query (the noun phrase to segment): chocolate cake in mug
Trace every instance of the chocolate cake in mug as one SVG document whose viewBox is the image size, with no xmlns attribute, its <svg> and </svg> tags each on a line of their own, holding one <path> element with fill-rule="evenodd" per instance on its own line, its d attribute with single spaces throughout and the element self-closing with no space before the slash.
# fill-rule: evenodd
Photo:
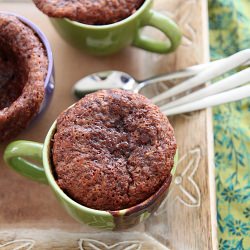
<svg viewBox="0 0 250 250">
<path fill-rule="evenodd" d="M 178 47 L 181 42 L 181 31 L 177 24 L 169 17 L 153 9 L 153 0 L 33 0 L 37 7 L 45 14 L 50 17 L 50 21 L 61 37 L 72 46 L 90 54 L 104 56 L 113 54 L 130 45 L 152 52 L 161 54 L 173 52 Z M 166 39 L 161 38 L 143 34 L 142 29 L 147 26 L 151 26 L 160 31 L 165 35 Z"/>
<path fill-rule="evenodd" d="M 31 120 L 39 111 L 45 95 L 44 83 L 48 72 L 48 59 L 45 47 L 39 38 L 31 28 L 26 25 L 15 16 L 7 13 L 0 13 L 0 96 L 0 142 L 15 136 L 23 129 L 26 127 Z"/>
<path fill-rule="evenodd" d="M 102 90 L 88 95 L 61 113 L 50 127 L 43 144 L 35 142 L 20 140 L 10 143 L 4 153 L 4 160 L 10 167 L 22 175 L 36 181 L 48 184 L 62 205 L 70 215 L 79 222 L 101 229 L 116 230 L 127 229 L 144 221 L 157 210 L 168 192 L 172 177 L 174 175 L 178 156 L 176 152 L 176 142 L 173 129 L 165 115 L 161 113 L 159 108 L 144 96 L 122 90 Z M 33 163 L 35 159 L 39 164 Z"/>
<path fill-rule="evenodd" d="M 55 178 L 59 186 L 67 195 L 80 204 L 98 210 L 109 210 L 114 211 L 132 207 L 144 201 L 156 193 L 167 179 L 171 183 L 171 171 L 174 164 L 174 158 L 176 151 L 176 143 L 173 129 L 165 115 L 160 112 L 159 108 L 144 96 L 121 90 L 103 90 L 86 96 L 74 105 L 65 111 L 58 117 L 56 129 L 52 143 L 52 159 L 55 171 Z"/>
</svg>

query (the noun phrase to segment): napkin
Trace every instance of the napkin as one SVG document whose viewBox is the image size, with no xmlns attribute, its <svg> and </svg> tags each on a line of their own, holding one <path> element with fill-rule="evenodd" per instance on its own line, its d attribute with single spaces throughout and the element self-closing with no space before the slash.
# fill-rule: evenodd
<svg viewBox="0 0 250 250">
<path fill-rule="evenodd" d="M 241 101 L 220 106 L 213 109 L 214 136 L 215 150 L 216 181 L 217 195 L 217 214 L 219 249 L 250 249 L 250 99 L 246 99 Z M 212 60 L 223 58 L 239 51 L 250 47 L 250 0 L 209 0 L 210 51 Z"/>
</svg>

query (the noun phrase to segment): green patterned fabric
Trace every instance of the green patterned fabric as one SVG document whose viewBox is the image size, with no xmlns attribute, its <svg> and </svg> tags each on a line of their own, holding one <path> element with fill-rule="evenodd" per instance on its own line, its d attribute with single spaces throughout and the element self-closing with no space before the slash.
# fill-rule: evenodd
<svg viewBox="0 0 250 250">
<path fill-rule="evenodd" d="M 250 99 L 246 99 L 238 102 L 225 105 L 214 108 L 214 130 L 216 176 L 218 225 L 219 249 L 233 249 L 237 250 L 246 249 L 250 250 Z M 210 34 L 210 48 L 212 61 L 232 54 L 243 49 L 250 48 L 250 0 L 209 0 Z"/>
</svg>

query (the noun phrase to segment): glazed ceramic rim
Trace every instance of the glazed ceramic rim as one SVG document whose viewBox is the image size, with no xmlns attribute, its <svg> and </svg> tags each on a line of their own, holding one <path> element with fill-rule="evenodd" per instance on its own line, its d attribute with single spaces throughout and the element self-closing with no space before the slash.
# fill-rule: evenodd
<svg viewBox="0 0 250 250">
<path fill-rule="evenodd" d="M 18 19 L 33 30 L 38 36 L 44 46 L 46 50 L 48 61 L 48 65 L 47 74 L 44 85 L 45 88 L 45 90 L 48 85 L 50 81 L 51 76 L 53 73 L 53 56 L 51 47 L 49 42 L 45 35 L 37 25 L 36 25 L 28 19 L 18 14 L 12 12 L 0 11 L 0 13 L 9 15 L 17 17 Z"/>
<path fill-rule="evenodd" d="M 97 215 L 109 217 L 113 217 L 112 213 L 118 213 L 119 217 L 125 215 L 128 211 L 132 210 L 136 210 L 136 207 L 140 206 L 147 207 L 152 201 L 152 199 L 157 193 L 158 197 L 163 193 L 169 189 L 169 184 L 166 190 L 164 190 L 165 186 L 165 181 L 162 185 L 157 191 L 148 198 L 140 203 L 128 208 L 117 210 L 111 211 L 113 210 L 99 210 L 87 207 L 80 204 L 75 201 L 68 196 L 63 191 L 58 185 L 55 179 L 53 174 L 50 159 L 51 155 L 51 148 L 50 150 L 51 143 L 51 139 L 55 132 L 56 129 L 57 119 L 52 125 L 49 130 L 46 136 L 43 147 L 43 165 L 48 182 L 52 189 L 58 194 L 65 200 L 73 206 L 85 212 Z M 177 161 L 175 161 L 174 164 L 173 168 L 171 172 L 173 178 L 174 175 L 176 170 Z M 176 151 L 175 160 L 178 158 L 178 151 Z M 74 103 L 73 105 L 69 107 L 69 108 L 75 105 Z"/>
<path fill-rule="evenodd" d="M 75 21 L 73 21 L 68 18 L 64 18 L 62 19 L 69 23 L 79 27 L 82 28 L 92 29 L 97 30 L 103 30 L 109 28 L 114 28 L 124 24 L 124 23 L 129 22 L 135 18 L 143 12 L 152 2 L 152 0 L 145 0 L 143 4 L 136 10 L 136 12 L 126 18 L 114 23 L 102 25 L 94 25 L 86 24 Z"/>
</svg>

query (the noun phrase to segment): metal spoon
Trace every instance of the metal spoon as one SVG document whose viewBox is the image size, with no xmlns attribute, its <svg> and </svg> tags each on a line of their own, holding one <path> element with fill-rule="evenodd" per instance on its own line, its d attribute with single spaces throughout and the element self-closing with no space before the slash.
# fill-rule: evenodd
<svg viewBox="0 0 250 250">
<path fill-rule="evenodd" d="M 135 79 L 127 73 L 119 71 L 107 71 L 95 73 L 87 76 L 83 78 L 76 83 L 73 88 L 74 95 L 78 98 L 81 98 L 87 94 L 93 92 L 97 91 L 101 89 L 112 89 L 117 88 L 134 92 L 139 93 L 144 87 L 158 82 L 170 80 L 190 77 L 195 75 L 199 73 L 203 70 L 207 68 L 208 65 L 216 64 L 220 62 L 225 59 L 223 59 L 216 61 L 205 64 L 196 65 L 176 72 L 160 75 L 140 81 Z"/>
<path fill-rule="evenodd" d="M 164 92 L 159 95 L 152 98 L 152 102 L 156 103 L 167 98 L 174 96 L 184 91 L 203 84 L 208 81 L 227 72 L 232 69 L 239 67 L 241 65 L 249 66 L 250 60 L 250 49 L 245 49 L 226 58 L 205 64 L 197 65 L 175 72 L 156 76 L 142 81 L 135 80 L 133 77 L 126 73 L 119 71 L 109 71 L 96 73 L 85 77 L 76 83 L 74 87 L 74 93 L 79 99 L 89 93 L 102 89 L 107 89 L 118 88 L 134 92 L 139 92 L 146 86 L 159 82 L 176 79 L 185 78 L 189 78 L 179 84 Z M 189 96 L 187 96 L 172 102 L 165 105 L 165 108 L 183 103 L 183 101 L 190 101 L 190 97 L 194 95 L 200 96 L 196 92 Z M 208 88 L 216 88 L 220 86 L 211 86 Z M 202 90 L 207 95 L 207 89 Z"/>
</svg>

